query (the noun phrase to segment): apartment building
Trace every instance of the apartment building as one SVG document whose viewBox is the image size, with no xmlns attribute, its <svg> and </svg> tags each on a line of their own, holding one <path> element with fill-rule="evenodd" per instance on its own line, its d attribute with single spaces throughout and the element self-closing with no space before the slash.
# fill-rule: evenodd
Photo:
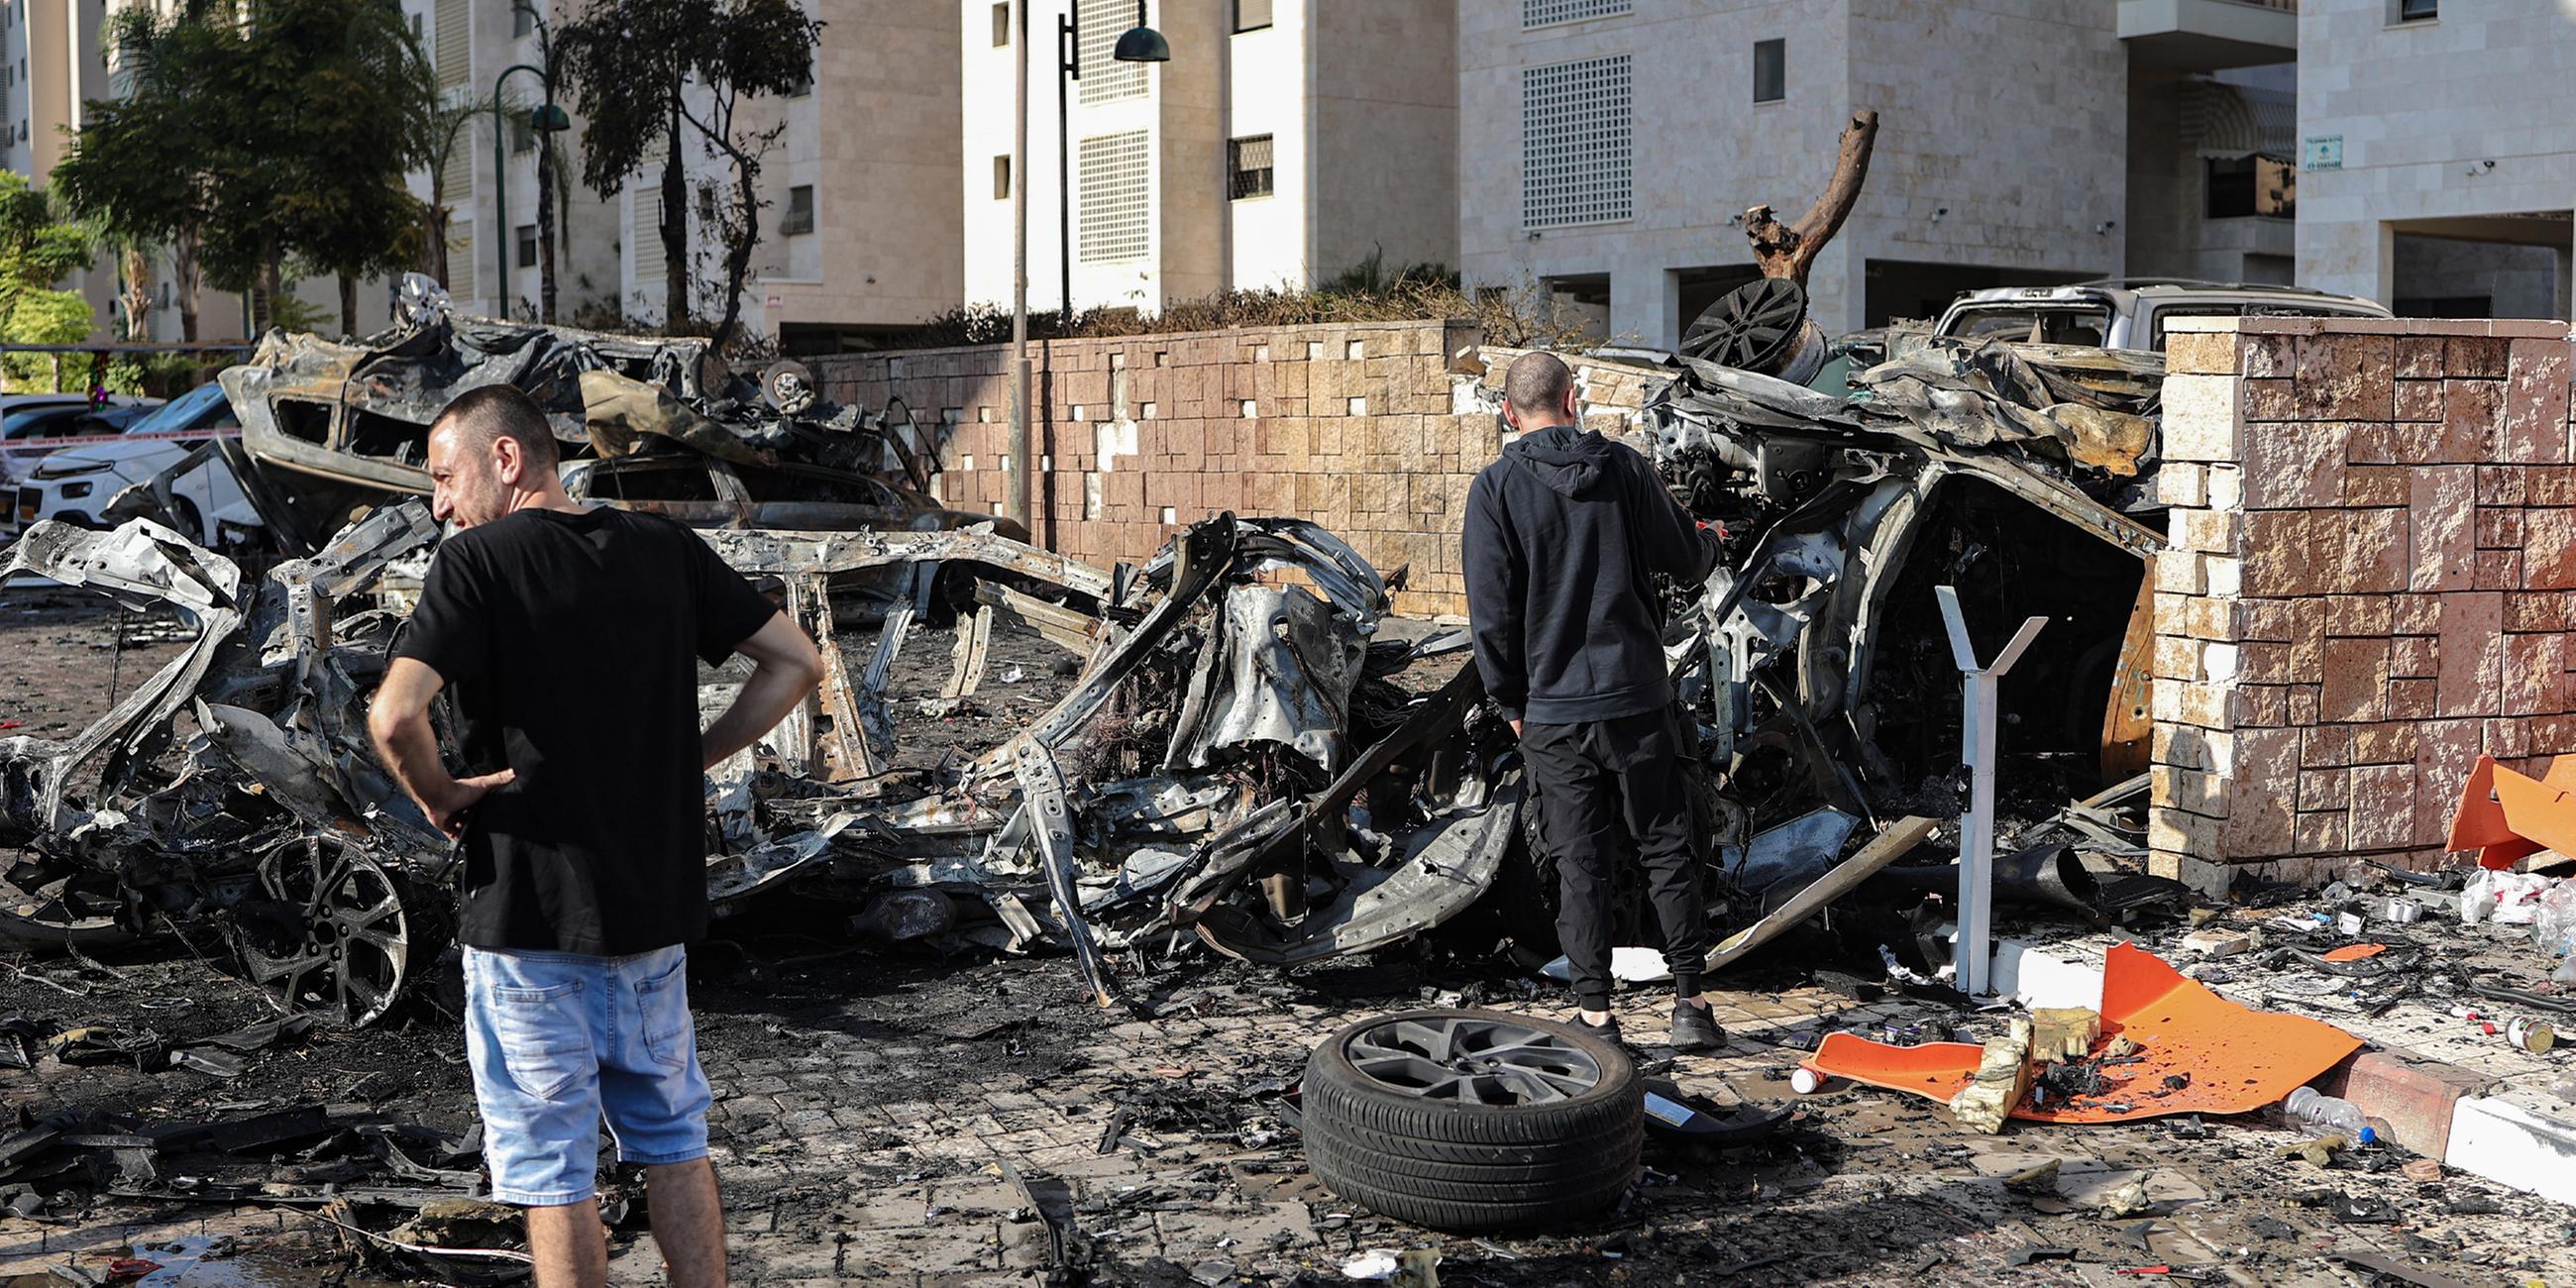
<svg viewBox="0 0 2576 1288">
<path fill-rule="evenodd" d="M 1014 284 L 1013 184 L 1026 184 L 1030 308 L 1061 308 L 1069 281 L 1073 307 L 1134 307 L 1148 312 L 1225 289 L 1313 287 L 1374 256 L 1387 266 L 1457 260 L 1456 4 L 1443 0 L 1179 0 L 1025 0 L 1028 48 L 1022 51 L 1013 3 L 963 0 L 953 18 L 962 28 L 964 298 L 973 303 L 1008 305 Z M 1171 50 L 1168 63 L 1120 63 L 1113 55 L 1120 36 L 1141 23 L 1161 32 Z M 1028 153 L 1014 170 L 1016 71 L 1024 51 L 1029 62 Z M 1062 26 L 1078 16 L 1079 41 L 1061 115 L 1057 108 Z"/>
<path fill-rule="evenodd" d="M 2297 149 L 2298 15 L 2291 0 L 2119 0 L 2119 31 L 2129 56 L 2128 272 L 2132 274 L 2291 285 L 2296 277 L 2293 220 L 2298 208 Z"/>
<path fill-rule="evenodd" d="M 1462 176 L 1459 222 L 1463 270 L 1473 284 L 1535 288 L 1594 317 L 1603 334 L 1669 347 L 1708 301 L 1754 276 L 1740 216 L 1758 203 L 1794 219 L 1823 189 L 1834 165 L 1837 135 L 1855 109 L 1876 108 L 1882 119 L 1868 181 L 1848 223 L 1817 259 L 1809 282 L 1814 316 L 1829 332 L 1925 314 L 1966 288 L 2115 275 L 2126 265 L 2127 60 L 2112 5 L 2096 0 L 1970 0 L 1934 6 L 1898 0 L 1466 0 L 1459 6 Z"/>
<path fill-rule="evenodd" d="M 791 97 L 746 100 L 739 121 L 743 129 L 785 128 L 762 173 L 769 203 L 744 307 L 747 324 L 792 352 L 833 352 L 860 347 L 957 307 L 962 295 L 964 252 L 957 192 L 961 181 L 960 84 L 955 76 L 961 40 L 952 0 L 805 0 L 809 12 L 824 23 L 811 84 Z M 631 298 L 657 318 L 662 298 L 657 189 L 629 187 L 627 212 L 631 269 Z M 702 279 L 720 289 L 721 267 L 711 254 Z"/>
<path fill-rule="evenodd" d="M 763 162 L 761 238 L 743 296 L 743 326 L 794 351 L 835 351 L 954 307 L 959 297 L 957 84 L 937 71 L 954 66 L 957 33 L 947 0 L 804 0 L 824 26 L 812 79 L 791 96 L 741 99 L 736 111 L 738 135 L 784 127 Z M 667 259 L 661 236 L 660 147 L 619 191 L 604 200 L 579 182 L 582 120 L 568 86 L 555 96 L 573 125 L 552 141 L 571 188 L 557 197 L 557 319 L 642 327 L 667 321 Z M 469 146 L 452 155 L 441 190 L 452 211 L 450 294 L 472 312 L 530 318 L 538 316 L 542 282 L 537 212 L 539 139 L 521 124 L 503 124 L 497 156 L 492 124 L 478 120 Z M 541 104 L 544 31 L 580 16 L 580 0 L 403 0 L 434 55 L 441 84 L 461 98 Z M 712 216 L 732 185 L 730 166 L 685 130 L 679 144 L 689 192 L 687 271 L 693 312 L 710 319 L 722 312 L 723 256 Z M 411 185 L 426 200 L 431 188 L 424 174 Z"/>
<path fill-rule="evenodd" d="M 34 186 L 44 186 L 66 147 L 66 129 L 77 130 L 84 102 L 108 94 L 107 68 L 97 41 L 106 13 L 106 0 L 0 0 L 0 134 L 6 137 L 0 152 L 7 169 L 26 176 Z M 119 308 L 113 266 L 103 264 L 59 284 L 87 296 L 100 323 L 99 335 L 106 336 L 112 308 Z"/>
<path fill-rule="evenodd" d="M 2406 315 L 2570 318 L 2570 260 L 2576 260 L 2576 10 L 2561 0 L 2301 0 L 2298 17 L 2300 170 L 2296 253 L 2301 284 L 2379 298 Z"/>
</svg>

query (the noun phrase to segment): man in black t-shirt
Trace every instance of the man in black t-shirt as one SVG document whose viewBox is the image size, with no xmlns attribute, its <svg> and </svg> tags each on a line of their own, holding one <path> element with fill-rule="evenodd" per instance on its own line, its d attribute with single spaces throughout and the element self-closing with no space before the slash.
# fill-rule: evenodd
<svg viewBox="0 0 2576 1288">
<path fill-rule="evenodd" d="M 526 1206 L 539 1288 L 606 1283 L 606 1249 L 593 1184 L 602 1113 L 625 1160 L 645 1165 L 653 1229 L 675 1287 L 725 1283 L 722 1213 L 704 1139 L 709 1090 L 697 1060 L 686 996 L 685 945 L 705 928 L 703 773 L 771 728 L 819 684 L 822 668 L 811 640 L 688 529 L 661 517 L 581 507 L 564 493 L 545 413 L 515 387 L 487 385 L 454 399 L 431 428 L 428 457 L 435 516 L 462 529 L 441 544 L 372 705 L 368 726 L 388 768 L 437 825 L 461 843 L 466 877 L 458 940 L 465 946 L 468 1043 L 495 1199 Z M 739 651 L 756 665 L 732 706 L 700 733 L 696 670 Z M 442 689 L 450 693 L 465 768 L 460 778 L 442 764 L 428 709 Z"/>
</svg>

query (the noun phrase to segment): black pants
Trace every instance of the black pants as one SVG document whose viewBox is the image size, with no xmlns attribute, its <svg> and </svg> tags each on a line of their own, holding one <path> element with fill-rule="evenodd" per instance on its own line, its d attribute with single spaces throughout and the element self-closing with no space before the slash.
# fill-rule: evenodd
<svg viewBox="0 0 2576 1288">
<path fill-rule="evenodd" d="M 1705 952 L 1705 918 L 1699 884 L 1699 860 L 1682 757 L 1684 741 L 1675 711 L 1667 708 L 1604 721 L 1560 725 L 1526 724 L 1520 748 L 1536 793 L 1541 838 L 1558 866 L 1562 894 L 1558 928 L 1578 1006 L 1604 1010 L 1611 990 L 1610 881 L 1622 821 L 1646 875 L 1649 897 L 1663 932 L 1666 961 L 1680 996 L 1696 995 Z"/>
</svg>

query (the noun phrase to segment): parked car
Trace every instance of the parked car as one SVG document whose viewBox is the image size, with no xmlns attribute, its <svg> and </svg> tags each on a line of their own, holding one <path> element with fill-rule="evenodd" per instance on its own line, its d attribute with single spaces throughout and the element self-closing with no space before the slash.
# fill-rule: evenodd
<svg viewBox="0 0 2576 1288">
<path fill-rule="evenodd" d="M 2278 285 L 2133 278 L 2100 280 L 2069 285 L 1997 288 L 1964 293 L 1947 308 L 1934 331 L 1942 336 L 2123 349 L 2163 351 L 2167 326 L 2175 317 L 2324 316 L 2389 317 L 2389 309 L 2371 300 Z"/>
<path fill-rule="evenodd" d="M 0 398 L 0 479 L 24 478 L 36 460 L 77 440 L 116 436 L 143 411 L 160 404 L 160 400 L 115 396 L 95 407 L 85 394 L 10 394 Z"/>
<path fill-rule="evenodd" d="M 43 519 L 57 519 L 87 527 L 103 526 L 101 508 L 128 485 L 146 483 L 212 437 L 240 435 L 240 423 L 219 385 L 210 382 L 158 408 L 136 410 L 117 437 L 64 448 L 37 461 L 16 491 L 15 519 L 21 526 Z M 207 460 L 172 483 L 172 518 L 189 539 L 210 547 L 219 547 L 222 527 L 253 528 L 260 522 L 228 465 L 219 458 Z"/>
</svg>

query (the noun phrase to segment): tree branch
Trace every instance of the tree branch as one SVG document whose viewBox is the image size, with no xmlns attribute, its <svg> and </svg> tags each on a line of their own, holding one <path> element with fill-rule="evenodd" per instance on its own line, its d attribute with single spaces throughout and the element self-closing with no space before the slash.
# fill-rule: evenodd
<svg viewBox="0 0 2576 1288">
<path fill-rule="evenodd" d="M 1836 164 L 1828 185 L 1810 209 L 1793 224 L 1782 225 L 1769 205 L 1756 205 L 1744 214 L 1744 231 L 1763 277 L 1790 279 L 1805 288 L 1813 259 L 1842 226 L 1858 199 L 1868 168 L 1879 123 L 1876 110 L 1856 111 L 1840 135 Z"/>
</svg>

